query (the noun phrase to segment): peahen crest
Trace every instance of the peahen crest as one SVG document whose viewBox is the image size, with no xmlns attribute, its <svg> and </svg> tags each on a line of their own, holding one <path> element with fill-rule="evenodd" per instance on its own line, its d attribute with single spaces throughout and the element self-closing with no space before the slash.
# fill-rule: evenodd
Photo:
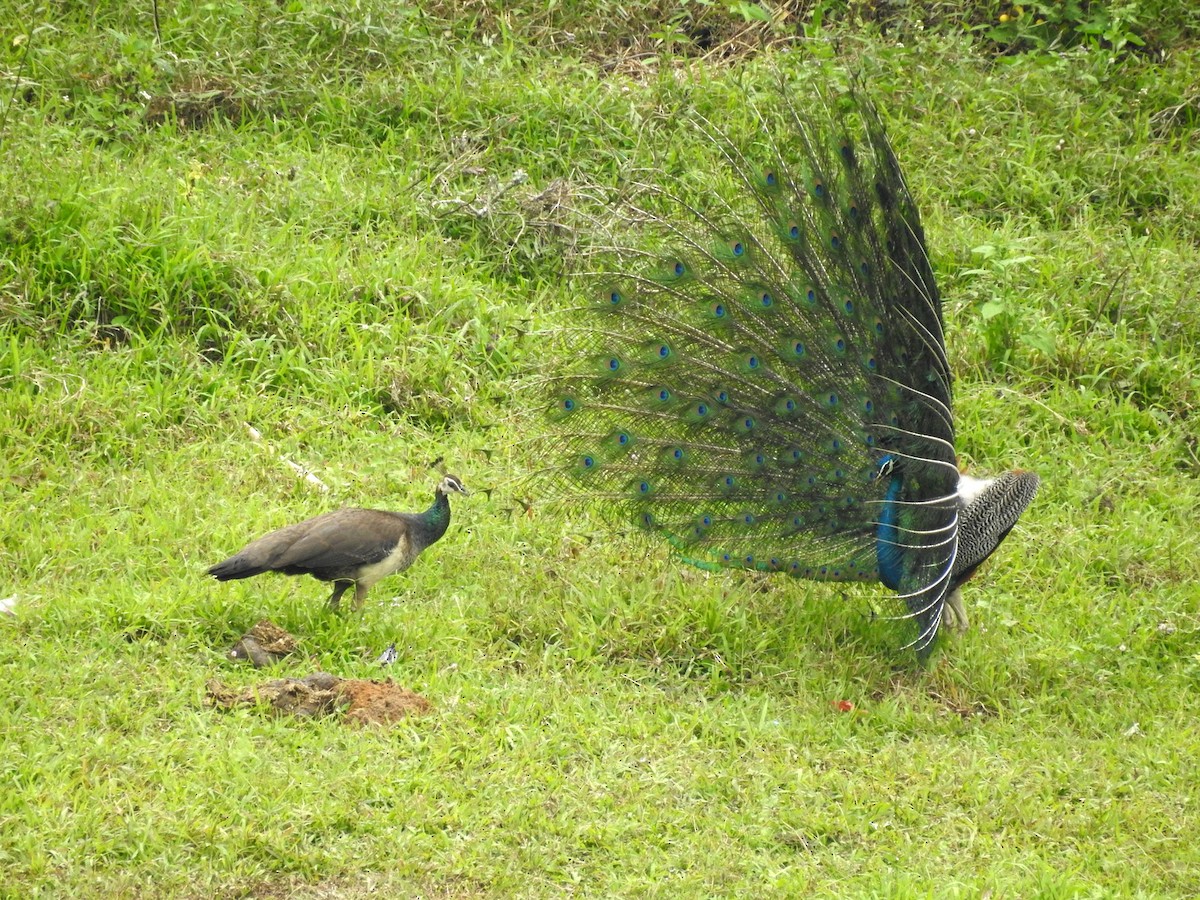
<svg viewBox="0 0 1200 900">
<path fill-rule="evenodd" d="M 585 316 L 570 327 L 573 368 L 553 381 L 550 414 L 562 436 L 560 462 L 574 488 L 604 504 L 619 520 L 665 537 L 691 564 L 775 571 L 806 579 L 881 582 L 896 593 L 917 625 L 913 646 L 927 653 L 945 617 L 965 627 L 958 587 L 1001 542 L 1036 493 L 1038 477 L 1017 470 L 992 481 L 961 478 L 955 452 L 951 375 L 944 345 L 941 306 L 917 210 L 877 113 L 869 101 L 853 90 L 835 98 L 816 98 L 806 115 L 781 91 L 787 126 L 783 135 L 764 127 L 757 145 L 742 152 L 707 120 L 696 120 L 723 154 L 739 186 L 735 196 L 687 204 L 662 185 L 648 187 L 648 200 L 631 211 L 653 233 L 641 249 L 608 248 L 600 274 L 587 275 Z"/>
</svg>

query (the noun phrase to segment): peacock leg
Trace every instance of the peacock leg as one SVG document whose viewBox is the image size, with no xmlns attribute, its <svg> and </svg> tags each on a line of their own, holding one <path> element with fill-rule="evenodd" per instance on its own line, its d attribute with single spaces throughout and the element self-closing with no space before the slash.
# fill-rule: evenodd
<svg viewBox="0 0 1200 900">
<path fill-rule="evenodd" d="M 956 588 L 947 598 L 943 609 L 944 625 L 961 634 L 968 630 L 969 624 L 963 603 L 961 588 Z"/>
<path fill-rule="evenodd" d="M 342 580 L 334 582 L 334 589 L 328 601 L 328 605 L 330 610 L 335 613 L 339 611 L 340 599 L 345 592 L 355 582 Z"/>
</svg>

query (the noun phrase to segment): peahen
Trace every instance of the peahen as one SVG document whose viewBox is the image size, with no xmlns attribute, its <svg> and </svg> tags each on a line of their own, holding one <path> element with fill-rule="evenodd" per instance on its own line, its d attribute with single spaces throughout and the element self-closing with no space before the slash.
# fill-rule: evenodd
<svg viewBox="0 0 1200 900">
<path fill-rule="evenodd" d="M 354 508 L 339 509 L 269 533 L 253 541 L 235 555 L 209 568 L 207 573 L 221 581 L 246 578 L 270 571 L 291 575 L 309 575 L 335 585 L 327 604 L 334 611 L 338 610 L 341 597 L 351 586 L 355 587 L 355 609 L 360 608 L 370 587 L 383 578 L 407 569 L 424 550 L 443 536 L 450 522 L 449 492 L 468 493 L 458 477 L 446 474 L 436 488 L 434 503 L 424 512 L 417 514 Z"/>
<path fill-rule="evenodd" d="M 816 98 L 810 118 L 784 95 L 785 135 L 762 129 L 756 146 L 742 152 L 708 120 L 696 119 L 733 171 L 734 199 L 714 194 L 703 202 L 687 203 L 660 185 L 647 187 L 647 200 L 631 211 L 658 239 L 640 248 L 606 248 L 602 274 L 587 275 L 586 317 L 569 327 L 571 370 L 553 379 L 550 413 L 561 436 L 561 463 L 574 490 L 598 499 L 622 521 L 664 536 L 687 561 L 708 569 L 735 567 L 830 581 L 881 581 L 905 603 L 902 616 L 918 623 L 911 645 L 927 656 L 942 623 L 966 627 L 960 587 L 1001 543 L 1038 490 L 1038 476 L 1018 469 L 987 481 L 960 474 L 955 448 L 950 369 L 944 345 L 941 305 L 917 211 L 876 109 L 855 88 L 838 96 Z"/>
</svg>

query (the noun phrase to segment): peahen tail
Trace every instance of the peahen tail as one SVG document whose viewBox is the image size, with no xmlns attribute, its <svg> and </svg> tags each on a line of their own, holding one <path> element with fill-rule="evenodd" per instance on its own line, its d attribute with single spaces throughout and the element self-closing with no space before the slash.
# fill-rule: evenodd
<svg viewBox="0 0 1200 900">
<path fill-rule="evenodd" d="M 663 536 L 690 562 L 709 568 L 737 567 L 830 581 L 880 581 L 898 595 L 918 629 L 912 645 L 927 653 L 938 632 L 947 603 L 959 610 L 957 589 L 1005 537 L 1038 489 L 1034 474 L 1016 471 L 961 492 L 941 305 L 918 212 L 875 108 L 857 91 L 814 100 L 810 116 L 801 113 L 785 89 L 779 96 L 788 125 L 779 136 L 764 127 L 756 144 L 742 151 L 707 120 L 697 120 L 722 152 L 739 185 L 735 196 L 688 205 L 659 184 L 633 212 L 652 232 L 641 248 L 610 248 L 601 274 L 587 276 L 587 305 L 570 327 L 572 368 L 554 381 L 550 412 L 561 433 L 561 465 L 575 489 L 596 499 L 618 518 Z M 675 214 L 656 213 L 666 202 Z"/>
</svg>

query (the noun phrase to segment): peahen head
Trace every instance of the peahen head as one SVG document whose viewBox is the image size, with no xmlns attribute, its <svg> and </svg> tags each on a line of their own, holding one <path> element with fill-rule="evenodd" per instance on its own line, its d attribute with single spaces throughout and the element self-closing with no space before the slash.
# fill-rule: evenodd
<svg viewBox="0 0 1200 900">
<path fill-rule="evenodd" d="M 446 496 L 453 492 L 462 494 L 465 496 L 470 494 L 456 475 L 445 474 L 434 491 L 440 496 Z"/>
<path fill-rule="evenodd" d="M 665 537 L 688 561 L 706 567 L 779 571 L 805 579 L 881 581 L 902 601 L 902 615 L 918 622 L 912 645 L 927 653 L 960 586 L 1007 535 L 1037 490 L 1037 476 L 1017 470 L 987 483 L 960 476 L 955 446 L 951 372 L 945 348 L 941 301 L 928 256 L 919 215 L 875 108 L 855 91 L 800 104 L 786 85 L 775 99 L 785 131 L 764 123 L 754 145 L 737 145 L 708 120 L 696 121 L 732 167 L 737 191 L 676 200 L 677 185 L 649 187 L 650 201 L 626 212 L 651 233 L 637 246 L 607 239 L 599 274 L 581 279 L 586 302 L 569 328 L 568 368 L 554 380 L 548 413 L 560 432 L 558 465 L 576 492 L 590 496 L 617 521 Z"/>
</svg>

